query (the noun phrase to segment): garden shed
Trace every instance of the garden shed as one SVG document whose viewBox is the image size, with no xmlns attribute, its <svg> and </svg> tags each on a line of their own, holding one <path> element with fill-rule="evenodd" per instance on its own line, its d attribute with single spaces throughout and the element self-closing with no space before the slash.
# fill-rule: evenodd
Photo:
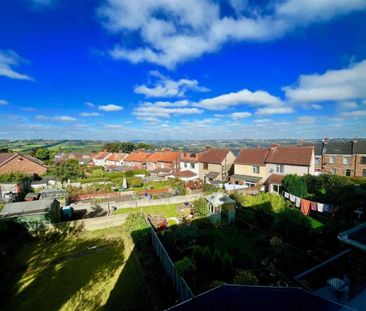
<svg viewBox="0 0 366 311">
<path fill-rule="evenodd" d="M 18 223 L 24 224 L 25 227 L 30 230 L 33 230 L 37 228 L 42 225 L 48 225 L 48 224 L 60 222 L 60 204 L 57 200 L 53 199 L 44 199 L 35 201 L 10 203 L 6 204 L 0 213 L 0 218 L 12 220 Z"/>
<path fill-rule="evenodd" d="M 216 192 L 205 197 L 207 204 L 208 212 L 210 220 L 214 224 L 221 224 L 223 221 L 229 223 L 233 223 L 235 220 L 235 215 L 236 213 L 235 208 L 236 202 L 227 195 L 220 192 Z"/>
</svg>

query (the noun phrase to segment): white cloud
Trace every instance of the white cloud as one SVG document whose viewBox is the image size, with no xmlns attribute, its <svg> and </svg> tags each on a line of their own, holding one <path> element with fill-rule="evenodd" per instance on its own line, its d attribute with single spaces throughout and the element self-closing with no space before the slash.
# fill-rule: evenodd
<svg viewBox="0 0 366 311">
<path fill-rule="evenodd" d="M 138 94 L 142 94 L 146 97 L 164 97 L 168 98 L 175 97 L 181 97 L 185 96 L 186 92 L 189 90 L 200 92 L 207 92 L 208 90 L 207 88 L 200 86 L 198 80 L 182 79 L 175 81 L 166 76 L 163 75 L 157 71 L 151 71 L 150 75 L 157 78 L 157 80 L 147 85 L 139 85 L 135 87 L 134 91 Z"/>
<path fill-rule="evenodd" d="M 85 117 L 90 117 L 99 116 L 100 114 L 96 112 L 84 112 L 80 113 L 80 116 Z"/>
<path fill-rule="evenodd" d="M 314 123 L 316 118 L 311 116 L 300 116 L 302 117 L 298 117 L 297 120 L 299 124 L 310 124 Z"/>
<path fill-rule="evenodd" d="M 8 101 L 6 100 L 0 99 L 0 106 L 3 105 L 7 105 L 8 103 Z"/>
<path fill-rule="evenodd" d="M 19 73 L 20 72 L 15 71 L 13 67 L 15 67 L 22 63 L 26 62 L 26 61 L 13 51 L 0 51 L 0 76 L 4 76 L 8 78 L 15 79 L 24 80 L 28 80 L 33 81 L 33 78 L 28 75 Z"/>
<path fill-rule="evenodd" d="M 261 108 L 256 111 L 256 115 L 267 115 L 284 114 L 289 114 L 294 112 L 294 109 L 291 107 L 286 107 L 283 106 L 279 107 L 269 107 Z"/>
<path fill-rule="evenodd" d="M 161 105 L 161 102 L 153 103 L 149 102 L 145 102 L 138 107 L 134 109 L 133 114 L 139 119 L 151 122 L 157 122 L 158 119 L 163 118 L 169 118 L 173 115 L 175 116 L 190 115 L 199 114 L 203 112 L 203 111 L 197 108 L 191 107 L 182 107 L 180 104 L 181 100 L 177 102 L 171 102 L 168 106 L 166 101 L 164 105 Z M 174 104 L 177 103 L 177 105 Z"/>
<path fill-rule="evenodd" d="M 77 120 L 76 118 L 69 116 L 54 116 L 54 117 L 42 115 L 39 115 L 35 117 L 36 120 L 43 121 L 53 121 L 68 122 L 72 122 Z"/>
<path fill-rule="evenodd" d="M 234 112 L 236 113 L 232 113 L 231 116 L 233 119 L 237 119 L 246 118 L 252 116 L 252 114 L 248 112 Z"/>
<path fill-rule="evenodd" d="M 321 110 L 323 107 L 321 105 L 317 104 L 311 104 L 310 107 L 316 110 Z"/>
<path fill-rule="evenodd" d="M 249 6 L 247 2 L 229 1 L 227 5 L 231 5 L 235 13 L 230 15 L 222 9 L 219 1 L 207 0 L 169 0 L 133 0 L 106 0 L 104 5 L 98 10 L 103 26 L 113 34 L 123 36 L 123 42 L 129 42 L 127 35 L 136 36 L 137 33 L 141 40 L 136 47 L 131 48 L 127 45 L 117 45 L 109 53 L 116 59 L 124 59 L 134 63 L 149 62 L 171 68 L 180 63 L 197 58 L 203 54 L 215 51 L 227 42 L 244 41 L 255 41 L 273 40 L 279 38 L 297 27 L 329 20 L 335 17 L 366 8 L 366 2 L 362 0 L 324 0 L 320 1 L 304 0 L 296 0 L 278 1 L 272 6 L 272 10 L 262 10 Z"/>
<path fill-rule="evenodd" d="M 366 117 L 366 110 L 355 110 L 353 111 L 345 112 L 341 113 L 341 116 L 344 117 Z"/>
<path fill-rule="evenodd" d="M 107 104 L 109 105 L 104 105 L 98 106 L 98 109 L 103 111 L 110 112 L 119 111 L 123 109 L 123 107 L 121 106 L 116 105 L 112 104 Z"/>
<path fill-rule="evenodd" d="M 284 90 L 288 99 L 294 102 L 308 102 L 331 101 L 343 101 L 366 98 L 366 60 L 350 65 L 347 69 L 329 70 L 322 74 L 301 75 L 297 85 L 284 87 Z"/>
<path fill-rule="evenodd" d="M 257 119 L 253 120 L 253 123 L 260 124 L 265 124 L 271 122 L 272 120 L 268 118 L 264 118 L 262 119 Z"/>
<path fill-rule="evenodd" d="M 234 92 L 222 95 L 215 97 L 202 100 L 195 104 L 195 106 L 211 110 L 223 110 L 228 108 L 228 107 L 246 104 L 254 106 L 279 105 L 281 104 L 281 100 L 265 91 L 257 91 L 253 92 L 247 89 L 245 89 L 238 92 Z"/>
<path fill-rule="evenodd" d="M 85 102 L 85 105 L 92 108 L 95 107 L 95 106 L 96 105 L 91 102 Z"/>
<path fill-rule="evenodd" d="M 357 109 L 358 107 L 357 103 L 352 101 L 349 101 L 345 102 L 339 102 L 338 105 L 339 108 L 345 110 L 350 110 Z"/>
</svg>

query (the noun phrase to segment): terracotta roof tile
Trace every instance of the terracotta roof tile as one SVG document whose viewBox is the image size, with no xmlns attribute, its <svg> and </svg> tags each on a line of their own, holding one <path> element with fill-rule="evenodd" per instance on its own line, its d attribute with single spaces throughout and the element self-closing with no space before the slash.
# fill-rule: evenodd
<svg viewBox="0 0 366 311">
<path fill-rule="evenodd" d="M 313 147 L 309 146 L 277 146 L 271 148 L 266 160 L 266 163 L 281 164 L 295 165 L 304 166 L 309 166 L 311 162 L 313 151 Z"/>
<path fill-rule="evenodd" d="M 94 159 L 101 160 L 105 158 L 110 154 L 109 152 L 101 151 L 94 155 Z"/>
<path fill-rule="evenodd" d="M 162 154 L 160 158 L 159 158 L 158 162 L 173 162 L 177 160 L 180 156 L 180 152 L 168 151 L 163 153 Z"/>
<path fill-rule="evenodd" d="M 146 162 L 146 160 L 150 155 L 149 153 L 141 152 L 132 152 L 134 153 L 130 153 L 124 160 L 124 161 L 131 162 Z"/>
<path fill-rule="evenodd" d="M 126 153 L 112 153 L 107 159 L 107 160 L 112 161 L 120 161 L 124 159 L 127 155 Z"/>
<path fill-rule="evenodd" d="M 156 163 L 161 156 L 161 154 L 164 152 L 155 152 L 149 156 L 146 161 L 147 162 L 152 162 Z"/>
<path fill-rule="evenodd" d="M 208 150 L 202 154 L 199 161 L 204 163 L 221 164 L 227 155 L 230 151 L 229 149 L 210 149 Z"/>
<path fill-rule="evenodd" d="M 271 174 L 269 178 L 267 179 L 266 183 L 271 184 L 281 184 L 284 177 L 284 175 L 275 174 Z"/>
<path fill-rule="evenodd" d="M 269 152 L 269 148 L 257 148 L 255 149 L 242 149 L 237 157 L 234 162 L 234 164 L 240 164 L 259 165 L 263 166 L 265 165 L 265 161 L 267 157 Z"/>
<path fill-rule="evenodd" d="M 198 175 L 193 172 L 189 170 L 183 170 L 185 171 L 176 172 L 174 175 L 177 177 L 189 178 L 197 176 Z"/>
</svg>

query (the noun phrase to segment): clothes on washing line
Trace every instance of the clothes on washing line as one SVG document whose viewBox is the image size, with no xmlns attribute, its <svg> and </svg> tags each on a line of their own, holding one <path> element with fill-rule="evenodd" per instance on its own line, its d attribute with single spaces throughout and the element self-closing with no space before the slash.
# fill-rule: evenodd
<svg viewBox="0 0 366 311">
<path fill-rule="evenodd" d="M 318 207 L 317 208 L 318 204 L 319 203 L 311 201 L 311 210 L 316 211 L 317 211 Z"/>
<path fill-rule="evenodd" d="M 331 212 L 330 211 L 330 205 L 328 204 L 323 204 L 323 211 L 327 213 Z"/>
<path fill-rule="evenodd" d="M 291 194 L 290 195 L 289 197 L 291 202 L 295 202 L 296 198 L 296 196 Z"/>
<path fill-rule="evenodd" d="M 285 198 L 289 199 L 290 195 L 288 192 L 285 192 L 284 195 Z"/>
<path fill-rule="evenodd" d="M 295 206 L 299 208 L 300 208 L 301 198 L 296 196 L 295 197 Z"/>
<path fill-rule="evenodd" d="M 310 207 L 311 203 L 310 201 L 305 199 L 301 199 L 301 204 L 300 202 L 301 208 L 301 212 L 306 216 L 308 216 L 310 213 Z"/>
<path fill-rule="evenodd" d="M 317 203 L 317 211 L 323 213 L 324 205 L 323 203 Z"/>
</svg>

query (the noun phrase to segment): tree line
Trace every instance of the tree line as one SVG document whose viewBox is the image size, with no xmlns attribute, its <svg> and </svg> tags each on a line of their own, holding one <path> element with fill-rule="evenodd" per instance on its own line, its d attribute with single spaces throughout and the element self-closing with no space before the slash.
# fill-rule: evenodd
<svg viewBox="0 0 366 311">
<path fill-rule="evenodd" d="M 130 153 L 136 150 L 142 149 L 149 150 L 153 150 L 156 148 L 153 145 L 140 142 L 139 143 L 127 142 L 116 142 L 114 143 L 106 143 L 103 148 L 103 149 L 108 151 L 109 152 L 117 152 Z"/>
</svg>

